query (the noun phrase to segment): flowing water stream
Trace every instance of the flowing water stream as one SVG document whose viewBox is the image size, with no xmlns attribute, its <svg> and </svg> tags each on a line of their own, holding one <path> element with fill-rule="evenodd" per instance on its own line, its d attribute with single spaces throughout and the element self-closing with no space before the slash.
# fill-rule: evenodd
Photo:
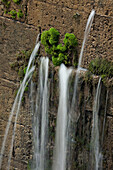
<svg viewBox="0 0 113 170">
<path fill-rule="evenodd" d="M 48 69 L 49 59 L 44 57 L 42 57 L 41 60 L 39 75 L 40 80 L 39 82 L 39 86 L 38 86 L 36 98 L 35 111 L 32 109 L 34 113 L 33 114 L 33 126 L 34 144 L 34 158 L 32 166 L 32 169 L 40 170 L 44 170 L 46 167 L 47 144 L 48 140 L 48 101 L 49 97 L 48 86 Z M 33 87 L 33 84 L 32 85 Z"/>
<path fill-rule="evenodd" d="M 93 123 L 92 127 L 91 140 L 91 149 L 90 147 L 91 153 L 91 169 L 98 170 L 99 170 L 100 162 L 101 164 L 101 159 L 102 155 L 100 151 L 99 134 L 99 114 L 100 102 L 101 86 L 101 78 L 99 78 L 98 84 L 97 88 L 96 95 L 94 103 L 93 112 Z"/>
<path fill-rule="evenodd" d="M 84 37 L 81 50 L 79 59 L 78 66 L 76 73 L 74 88 L 74 92 L 71 106 L 70 114 L 71 120 L 73 117 L 75 122 L 76 120 L 76 123 L 78 119 L 80 115 L 80 114 L 77 110 L 78 100 L 78 96 L 77 92 L 79 77 L 80 71 L 84 69 L 82 68 L 81 67 L 82 60 L 85 44 L 87 39 L 91 28 L 92 24 L 95 14 L 95 10 L 92 10 L 89 16 L 86 26 L 85 30 Z"/>
<path fill-rule="evenodd" d="M 15 134 L 16 128 L 16 124 L 19 112 L 22 99 L 24 91 L 32 76 L 33 70 L 34 72 L 35 66 L 33 64 L 34 59 L 37 53 L 40 46 L 40 42 L 38 43 L 37 43 L 30 57 L 26 72 L 25 76 L 21 84 L 16 97 L 13 105 L 11 113 L 9 117 L 9 118 L 5 132 L 5 133 L 2 145 L 0 157 L 0 168 L 1 170 L 3 156 L 5 148 L 7 138 L 8 134 L 12 119 L 14 114 L 16 115 L 15 118 L 13 133 L 12 137 L 11 146 L 9 154 L 8 164 L 7 169 L 9 170 L 10 166 L 11 159 L 13 146 Z"/>
<path fill-rule="evenodd" d="M 79 75 L 81 70 L 86 70 L 83 68 L 81 68 L 83 53 L 86 41 L 91 28 L 92 23 L 94 18 L 95 12 L 96 11 L 92 10 L 87 22 L 82 46 L 80 55 L 79 60 L 78 66 L 74 83 L 74 90 L 72 98 L 71 106 L 69 108 L 70 103 L 69 98 L 69 82 L 72 72 L 72 68 L 68 68 L 62 63 L 59 70 L 59 104 L 58 108 L 57 121 L 55 141 L 54 151 L 53 155 L 53 159 L 52 170 L 66 170 L 66 169 L 70 170 L 70 162 L 67 163 L 67 160 L 70 161 L 69 157 L 71 156 L 71 143 L 69 143 L 70 139 L 70 133 L 74 133 L 71 131 L 75 131 L 75 129 L 71 129 L 71 123 L 76 124 L 79 118 L 80 114 L 78 110 L 78 104 L 79 96 L 78 91 Z M 40 62 L 39 79 L 39 84 L 35 92 L 35 84 L 31 81 L 30 91 L 30 95 L 31 111 L 33 119 L 33 128 L 34 150 L 33 161 L 31 167 L 32 170 L 48 170 L 47 159 L 48 161 L 48 133 L 49 129 L 48 125 L 49 99 L 48 81 L 49 61 L 48 57 L 42 57 Z M 16 129 L 16 125 L 21 104 L 23 94 L 26 87 L 30 80 L 31 80 L 34 69 L 35 69 L 34 62 L 36 54 L 40 46 L 39 37 L 38 35 L 36 42 L 36 45 L 30 57 L 26 73 L 24 78 L 21 84 L 14 102 L 10 116 L 8 122 L 6 129 L 5 134 L 2 145 L 0 157 L 0 169 L 1 169 L 4 151 L 9 130 L 14 114 L 16 115 L 15 118 L 13 133 L 11 142 L 11 146 L 9 154 L 7 170 L 11 169 L 10 168 L 11 159 Z M 93 170 L 100 170 L 98 169 L 103 166 L 101 164 L 102 160 L 102 156 L 100 148 L 99 129 L 99 115 L 98 117 L 99 111 L 100 102 L 101 84 L 101 77 L 98 83 L 94 104 L 93 111 L 93 120 L 91 138 L 91 142 L 90 155 L 91 153 L 90 168 Z M 104 128 L 105 124 L 106 111 L 108 96 L 108 92 L 107 95 L 106 100 L 105 113 L 103 122 L 102 143 L 103 143 Z M 73 143 L 76 142 L 74 138 L 76 136 L 73 136 Z M 68 152 L 68 157 L 67 155 Z"/>
<path fill-rule="evenodd" d="M 66 168 L 66 162 L 67 144 L 67 127 L 68 107 L 67 109 L 68 103 L 68 88 L 69 78 L 71 74 L 72 70 L 71 68 L 69 69 L 66 68 L 64 64 L 63 63 L 60 67 L 59 74 L 59 87 L 60 91 L 59 102 L 58 112 L 57 119 L 56 136 L 55 147 L 53 165 L 53 170 L 65 170 Z"/>
</svg>

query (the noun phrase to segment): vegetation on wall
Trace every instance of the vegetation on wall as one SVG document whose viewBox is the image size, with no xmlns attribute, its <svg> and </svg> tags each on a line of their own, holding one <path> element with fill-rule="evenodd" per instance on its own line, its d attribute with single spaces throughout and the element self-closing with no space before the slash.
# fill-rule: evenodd
<svg viewBox="0 0 113 170">
<path fill-rule="evenodd" d="M 99 76 L 111 78 L 113 77 L 113 62 L 111 62 L 106 59 L 99 58 L 95 58 L 95 59 L 91 61 L 88 68 L 90 72 L 96 75 L 101 75 Z"/>
<path fill-rule="evenodd" d="M 28 51 L 23 50 L 22 51 L 18 51 L 20 52 L 16 55 L 16 58 L 14 62 L 10 63 L 11 68 L 17 72 L 18 73 L 18 77 L 21 85 L 21 81 L 22 82 L 24 77 L 26 73 L 28 62 L 32 52 L 32 50 L 26 50 Z M 36 55 L 35 64 L 36 65 L 35 70 L 33 74 L 32 79 L 35 83 L 35 80 L 37 83 L 38 75 L 38 65 L 37 67 L 38 63 L 37 57 Z M 26 84 L 25 93 L 28 92 L 28 84 Z M 25 96 L 23 96 L 22 101 L 25 101 Z M 18 89 L 17 89 L 15 93 L 15 95 L 17 95 Z"/>
<path fill-rule="evenodd" d="M 14 62 L 10 63 L 11 68 L 17 72 L 18 74 L 18 75 L 20 82 L 22 81 L 24 77 L 26 72 L 29 59 L 32 52 L 32 50 L 28 50 L 28 51 L 23 50 L 19 52 L 16 56 L 16 60 Z M 33 74 L 33 80 L 35 81 L 37 76 L 37 66 Z M 35 64 L 37 65 L 38 64 L 38 60 L 36 58 Z"/>
<path fill-rule="evenodd" d="M 62 62 L 63 63 L 68 66 L 72 65 L 77 66 L 77 52 L 76 48 L 77 44 L 77 40 L 74 34 L 67 33 L 66 32 L 65 37 L 63 41 L 63 44 L 58 44 L 59 42 L 59 38 L 60 34 L 55 28 L 51 28 L 47 31 L 44 31 L 41 36 L 41 43 L 44 45 L 46 53 L 47 53 L 50 58 L 52 58 L 52 61 L 55 66 L 59 66 Z"/>
<path fill-rule="evenodd" d="M 13 19 L 15 19 L 17 14 L 18 13 L 14 10 L 12 10 L 9 12 L 7 13 L 10 14 Z"/>
<path fill-rule="evenodd" d="M 4 12 L 5 14 L 9 14 L 10 15 L 12 19 L 14 19 L 19 18 L 17 19 L 23 18 L 24 15 L 21 9 L 15 10 L 16 9 L 11 9 L 10 11 L 10 5 L 13 3 L 17 4 L 18 6 L 21 2 L 21 0 L 13 0 L 13 2 L 8 0 L 2 0 L 2 2 L 4 6 Z"/>
<path fill-rule="evenodd" d="M 18 13 L 17 11 L 17 16 L 18 18 L 22 18 L 24 14 L 23 15 L 22 10 L 19 9 Z"/>
<path fill-rule="evenodd" d="M 19 4 L 20 4 L 21 0 L 13 0 L 14 3 Z"/>
<path fill-rule="evenodd" d="M 2 0 L 1 2 L 3 3 L 4 7 L 4 13 L 7 13 L 11 3 L 11 1 L 7 0 Z"/>
</svg>

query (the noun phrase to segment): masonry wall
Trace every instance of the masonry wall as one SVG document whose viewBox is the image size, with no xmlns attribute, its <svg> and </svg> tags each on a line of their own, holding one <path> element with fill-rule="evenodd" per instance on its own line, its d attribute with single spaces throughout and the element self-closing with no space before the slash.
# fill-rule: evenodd
<svg viewBox="0 0 113 170">
<path fill-rule="evenodd" d="M 37 31 L 35 28 L 19 22 L 8 19 L 4 17 L 0 17 L 0 148 L 1 148 L 6 127 L 11 110 L 13 103 L 14 103 L 15 93 L 19 87 L 20 83 L 21 82 L 17 79 L 18 75 L 15 71 L 11 69 L 10 64 L 16 60 L 16 53 L 22 50 L 28 50 L 33 48 L 34 47 L 37 35 Z M 31 147 L 32 147 L 31 143 L 32 143 L 31 139 L 32 135 L 31 124 L 31 119 L 29 111 L 29 106 L 25 100 L 25 104 L 22 108 L 19 114 L 19 117 L 17 123 L 17 127 L 15 139 L 14 144 L 12 160 L 11 165 L 11 170 L 14 168 L 17 169 L 21 170 L 22 169 L 26 169 L 29 160 L 31 155 L 32 150 Z M 7 163 L 8 159 L 7 159 L 9 152 L 13 130 L 14 124 L 15 115 L 14 114 L 11 124 L 8 135 L 5 149 L 3 162 L 2 166 L 2 170 L 5 170 L 8 164 Z"/>
<path fill-rule="evenodd" d="M 14 4 L 11 0 L 11 4 L 8 10 L 14 9 L 18 11 L 20 8 L 23 12 L 25 16 L 21 19 L 16 18 L 13 20 L 9 14 L 4 12 L 5 8 L 3 3 L 0 0 L 0 66 L 0 139 L 0 146 L 1 146 L 5 130 L 6 125 L 14 100 L 15 95 L 15 91 L 19 86 L 18 76 L 10 67 L 10 63 L 15 59 L 15 55 L 17 51 L 22 50 L 28 50 L 34 48 L 36 38 L 40 27 L 42 31 L 49 29 L 51 27 L 58 29 L 61 34 L 61 42 L 66 32 L 73 33 L 75 34 L 78 40 L 78 54 L 80 53 L 85 27 L 88 17 L 92 9 L 96 9 L 96 13 L 93 25 L 84 51 L 83 62 L 82 61 L 83 66 L 87 68 L 88 64 L 90 60 L 96 57 L 101 57 L 106 58 L 111 61 L 113 61 L 113 0 L 22 0 L 20 5 Z M 28 148 L 24 147 L 31 142 L 32 131 L 31 128 L 31 117 L 27 115 L 29 112 L 29 107 L 28 105 L 22 109 L 18 122 L 17 131 L 18 132 L 16 136 L 17 141 L 15 145 L 15 151 L 11 166 L 11 170 L 14 167 L 20 170 L 23 169 L 27 169 L 28 160 L 32 158 L 31 149 L 31 143 Z M 112 156 L 113 142 L 112 144 L 113 132 L 113 94 L 109 99 L 109 105 L 106 128 L 105 144 L 104 145 L 106 153 L 106 169 L 110 170 L 113 165 Z M 9 151 L 9 144 L 7 142 L 5 156 L 4 154 L 3 170 L 5 170 L 7 166 L 7 154 Z M 14 121 L 13 119 L 11 126 L 13 128 Z M 21 146 L 23 141 L 25 141 L 24 145 Z M 18 143 L 19 139 L 22 142 Z M 22 118 L 25 117 L 25 119 Z M 10 134 L 9 137 L 10 140 Z M 24 136 L 24 138 L 21 137 Z"/>
</svg>

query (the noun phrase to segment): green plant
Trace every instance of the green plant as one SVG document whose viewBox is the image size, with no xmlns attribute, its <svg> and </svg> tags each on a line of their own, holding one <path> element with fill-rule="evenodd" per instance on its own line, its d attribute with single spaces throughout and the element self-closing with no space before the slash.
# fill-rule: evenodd
<svg viewBox="0 0 113 170">
<path fill-rule="evenodd" d="M 93 79 L 92 75 L 90 71 L 87 71 L 84 78 L 85 80 L 88 84 L 92 84 Z"/>
<path fill-rule="evenodd" d="M 44 31 L 41 36 L 41 43 L 44 45 L 46 53 L 49 54 L 52 59 L 52 61 L 55 66 L 59 66 L 62 62 L 63 63 L 66 65 L 70 65 L 72 62 L 72 55 L 73 51 L 75 52 L 76 50 L 76 48 L 75 48 L 77 45 L 77 40 L 74 34 L 71 34 L 67 33 L 66 32 L 65 37 L 63 41 L 64 45 L 60 44 L 58 44 L 59 40 L 60 33 L 54 28 L 50 28 L 48 31 Z M 76 61 L 75 59 L 74 63 Z M 75 55 L 76 54 L 78 53 L 75 53 Z M 76 55 L 74 56 L 77 57 Z"/>
<path fill-rule="evenodd" d="M 17 11 L 17 16 L 18 18 L 22 18 L 24 14 L 23 15 L 22 10 L 19 9 L 18 13 Z"/>
<path fill-rule="evenodd" d="M 24 70 L 22 66 L 19 68 L 18 75 L 21 80 L 22 80 L 25 74 L 24 75 Z"/>
<path fill-rule="evenodd" d="M 32 50 L 25 50 L 27 51 L 23 50 L 17 53 L 19 54 L 16 54 L 16 58 L 14 62 L 9 63 L 11 68 L 11 69 L 15 70 L 18 74 L 19 80 L 22 81 L 26 73 L 28 62 L 32 52 Z M 38 67 L 39 63 L 38 63 L 39 61 L 37 57 L 38 57 L 38 53 L 36 56 L 36 58 L 35 62 L 36 66 L 35 70 L 33 74 L 33 81 L 37 81 L 38 76 L 37 71 L 38 73 Z"/>
<path fill-rule="evenodd" d="M 90 62 L 89 67 L 90 68 L 88 68 L 90 72 L 97 75 L 101 75 L 103 78 L 108 77 L 110 78 L 113 77 L 113 62 L 111 62 L 106 59 L 98 58 L 96 58 Z"/>
<path fill-rule="evenodd" d="M 20 4 L 21 0 L 13 0 L 14 3 L 19 4 Z"/>
<path fill-rule="evenodd" d="M 75 47 L 77 44 L 77 39 L 76 39 L 74 34 L 72 34 L 66 33 L 65 36 L 64 41 L 64 45 L 68 48 L 72 50 L 74 46 Z"/>
<path fill-rule="evenodd" d="M 17 14 L 18 13 L 14 10 L 12 10 L 9 12 L 7 13 L 10 14 L 13 19 L 15 19 Z"/>
<path fill-rule="evenodd" d="M 8 9 L 10 5 L 11 1 L 7 0 L 2 0 L 3 5 L 4 3 L 5 8 L 7 8 Z"/>
</svg>

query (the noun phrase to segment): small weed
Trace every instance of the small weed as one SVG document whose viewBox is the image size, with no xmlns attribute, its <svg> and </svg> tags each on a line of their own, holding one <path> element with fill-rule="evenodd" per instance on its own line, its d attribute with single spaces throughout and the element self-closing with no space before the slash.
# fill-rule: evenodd
<svg viewBox="0 0 113 170">
<path fill-rule="evenodd" d="M 10 6 L 11 1 L 6 0 L 2 0 L 2 2 L 4 5 L 7 10 Z"/>
<path fill-rule="evenodd" d="M 94 74 L 97 75 L 103 76 L 102 77 L 102 78 L 109 77 L 107 78 L 112 78 L 113 76 L 113 62 L 111 62 L 106 59 L 103 59 L 97 58 L 93 60 L 92 60 L 89 65 L 89 71 Z"/>
<path fill-rule="evenodd" d="M 10 14 L 13 19 L 15 19 L 17 14 L 18 13 L 14 10 L 12 10 L 9 12 L 7 13 Z"/>
<path fill-rule="evenodd" d="M 17 17 L 20 18 L 21 18 L 25 15 L 21 12 L 23 11 L 19 9 L 18 13 L 17 11 Z"/>
<path fill-rule="evenodd" d="M 20 4 L 21 0 L 13 0 L 14 3 L 19 4 Z"/>
</svg>

